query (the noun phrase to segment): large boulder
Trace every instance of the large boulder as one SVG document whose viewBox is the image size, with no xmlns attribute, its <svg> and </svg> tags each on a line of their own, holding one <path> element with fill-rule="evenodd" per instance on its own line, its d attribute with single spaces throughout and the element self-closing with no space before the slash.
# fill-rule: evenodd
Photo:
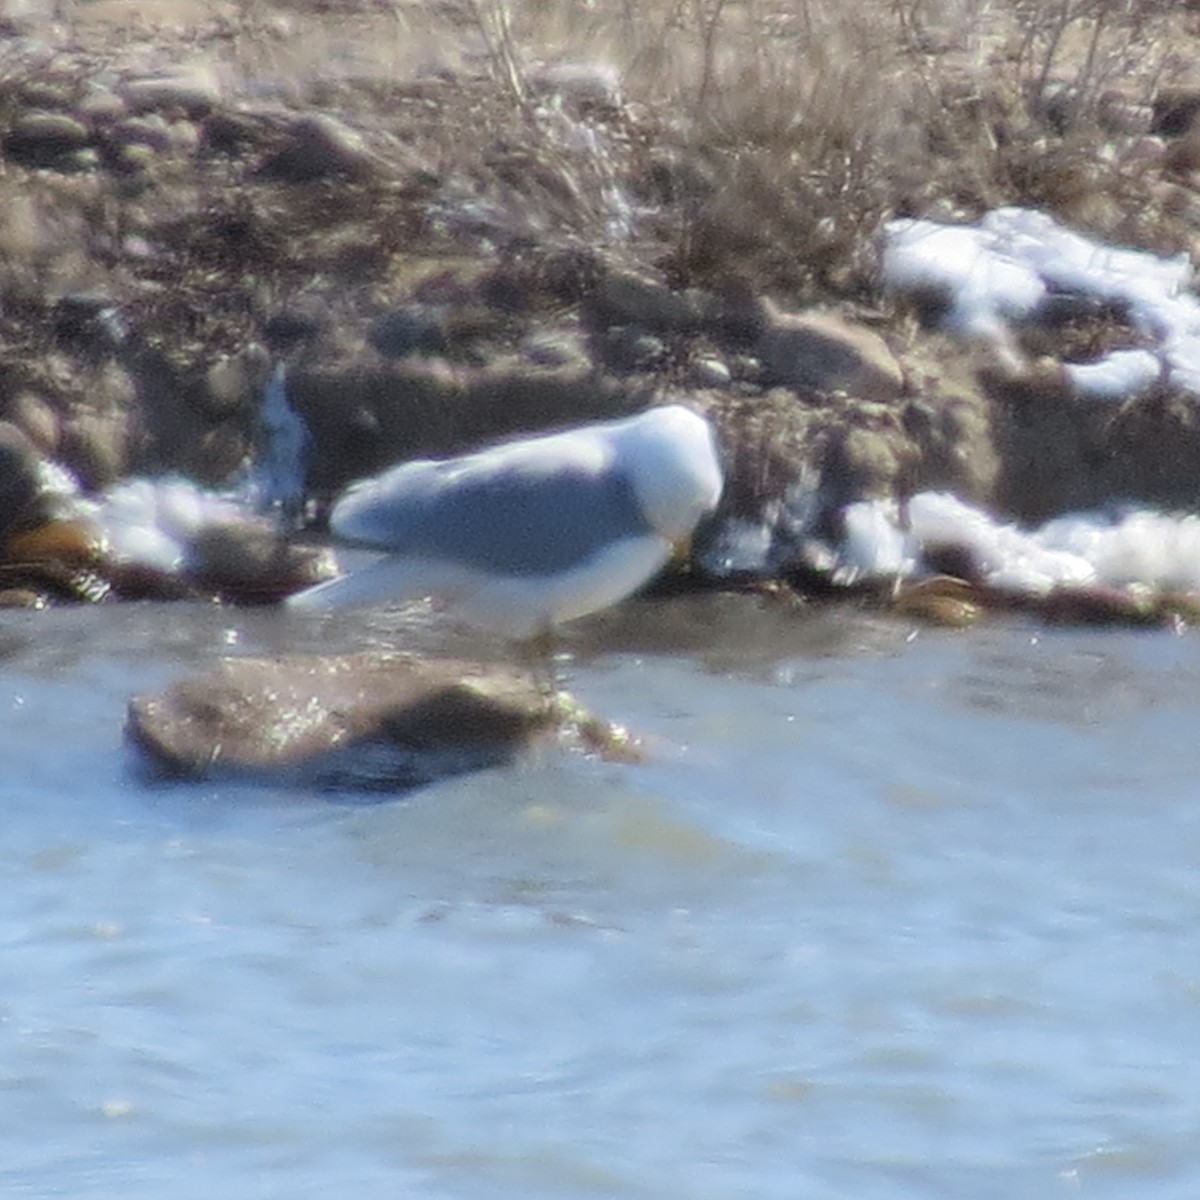
<svg viewBox="0 0 1200 1200">
<path fill-rule="evenodd" d="M 865 326 L 854 324 L 835 314 L 819 312 L 784 313 L 765 300 L 761 303 L 764 321 L 757 350 L 770 383 L 781 386 L 809 389 L 827 393 L 844 392 L 866 401 L 891 402 L 899 398 L 904 389 L 904 377 L 899 364 L 882 337 Z"/>
<path fill-rule="evenodd" d="M 178 682 L 159 694 L 134 697 L 129 706 L 127 736 L 163 775 L 195 778 L 219 776 L 310 787 L 393 791 L 509 761 L 537 739 L 565 730 L 579 733 L 593 746 L 616 742 L 616 735 L 573 710 L 561 697 L 549 698 L 529 672 L 503 666 L 375 652 L 325 656 L 226 659 L 206 673 Z"/>
</svg>

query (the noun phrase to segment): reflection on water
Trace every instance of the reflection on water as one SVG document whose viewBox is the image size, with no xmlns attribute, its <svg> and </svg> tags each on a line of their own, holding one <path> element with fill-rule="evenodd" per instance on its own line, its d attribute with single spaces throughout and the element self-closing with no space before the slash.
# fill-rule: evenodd
<svg viewBox="0 0 1200 1200">
<path fill-rule="evenodd" d="M 1200 1015 L 1200 818 L 1195 802 L 1200 643 L 1194 636 L 1048 631 L 1025 625 L 921 633 L 840 609 L 799 613 L 746 598 L 630 605 L 567 632 L 568 672 L 584 702 L 648 734 L 658 751 L 638 768 L 552 754 L 368 808 L 237 786 L 143 786 L 120 739 L 126 697 L 228 653 L 389 643 L 504 653 L 469 634 L 448 639 L 435 621 L 382 614 L 311 623 L 195 605 L 5 614 L 0 632 L 0 796 L 5 810 L 0 1008 L 0 1194 L 87 1197 L 396 1195 L 434 1197 L 1191 1196 L 1200 1188 L 1200 1084 L 1193 1066 Z"/>
</svg>

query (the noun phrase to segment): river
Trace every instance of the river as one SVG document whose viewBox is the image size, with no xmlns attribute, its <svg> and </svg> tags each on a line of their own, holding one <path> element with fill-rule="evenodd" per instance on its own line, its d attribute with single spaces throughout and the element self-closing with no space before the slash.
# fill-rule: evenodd
<svg viewBox="0 0 1200 1200">
<path fill-rule="evenodd" d="M 743 596 L 629 604 L 568 631 L 568 681 L 585 704 L 642 732 L 654 750 L 649 763 L 625 766 L 558 751 L 391 799 L 151 779 L 121 740 L 126 700 L 228 654 L 373 645 L 398 635 L 381 615 L 342 616 L 323 628 L 291 623 L 278 612 L 147 604 L 0 614 L 0 797 L 5 811 L 0 1006 L 0 1195 L 134 1200 L 191 1197 L 640 1198 L 1183 1197 L 1200 1195 L 1200 641 L 1194 633 L 1060 630 L 1003 620 L 967 631 L 927 630 L 842 607 L 794 611 Z"/>
</svg>

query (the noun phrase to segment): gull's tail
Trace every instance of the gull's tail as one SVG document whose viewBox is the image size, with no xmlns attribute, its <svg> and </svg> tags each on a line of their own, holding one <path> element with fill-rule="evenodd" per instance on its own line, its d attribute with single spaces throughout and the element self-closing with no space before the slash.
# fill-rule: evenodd
<svg viewBox="0 0 1200 1200">
<path fill-rule="evenodd" d="M 319 611 L 369 604 L 386 600 L 397 604 L 416 599 L 426 594 L 428 589 L 415 582 L 411 570 L 401 563 L 385 558 L 360 569 L 314 586 L 289 597 L 286 603 L 288 607 L 296 610 Z"/>
</svg>

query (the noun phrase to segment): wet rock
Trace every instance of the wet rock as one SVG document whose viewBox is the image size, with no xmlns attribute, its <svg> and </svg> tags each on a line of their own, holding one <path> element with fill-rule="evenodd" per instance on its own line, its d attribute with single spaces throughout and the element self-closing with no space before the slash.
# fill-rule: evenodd
<svg viewBox="0 0 1200 1200">
<path fill-rule="evenodd" d="M 1161 625 L 1166 617 L 1149 596 L 1130 589 L 1119 589 L 1097 585 L 1088 587 L 1059 587 L 1050 592 L 1041 603 L 1040 610 L 1046 620 L 1053 623 L 1070 625 L 1131 626 Z"/>
<path fill-rule="evenodd" d="M 34 589 L 21 587 L 2 587 L 0 591 L 0 609 L 22 609 L 39 610 L 46 607 L 46 600 L 44 596 Z"/>
<path fill-rule="evenodd" d="M 764 300 L 763 309 L 765 321 L 757 350 L 770 382 L 780 386 L 809 388 L 824 392 L 842 391 L 865 400 L 889 402 L 897 399 L 903 393 L 904 377 L 899 364 L 882 338 L 872 330 L 853 324 L 831 313 L 786 314 Z"/>
<path fill-rule="evenodd" d="M 3 143 L 5 155 L 22 166 L 33 168 L 61 168 L 77 165 L 77 153 L 87 147 L 90 137 L 87 126 L 67 113 L 51 111 L 27 112 L 14 123 L 5 137 Z"/>
<path fill-rule="evenodd" d="M 272 526 L 240 521 L 206 526 L 196 533 L 188 549 L 186 575 L 199 591 L 215 594 L 234 603 L 251 604 L 275 603 L 302 589 L 332 578 L 338 573 L 335 556 L 329 547 L 292 542 Z"/>
<path fill-rule="evenodd" d="M 50 600 L 94 602 L 104 599 L 111 587 L 104 571 L 104 539 L 99 529 L 87 519 L 50 517 L 38 525 L 18 531 L 12 530 L 0 545 L 0 584 L 9 589 L 29 592 L 38 597 L 38 607 Z"/>
<path fill-rule="evenodd" d="M 557 713 L 526 671 L 450 660 L 428 661 L 402 655 L 366 653 L 340 656 L 291 656 L 275 659 L 227 659 L 207 673 L 181 681 L 160 694 L 135 697 L 129 705 L 127 736 L 159 770 L 169 775 L 193 777 L 225 775 L 308 786 L 396 790 L 511 760 L 537 737 L 555 730 Z"/>
<path fill-rule="evenodd" d="M 977 588 L 963 579 L 951 576 L 937 575 L 901 585 L 892 600 L 891 609 L 900 615 L 914 618 L 930 625 L 957 628 L 964 628 L 976 622 L 982 614 L 982 596 Z"/>
<path fill-rule="evenodd" d="M 267 177 L 287 182 L 301 183 L 336 177 L 363 178 L 374 173 L 377 165 L 360 134 L 338 119 L 324 114 L 316 114 L 297 121 L 289 129 L 286 144 L 260 165 L 260 173 Z"/>
<path fill-rule="evenodd" d="M 98 528 L 89 521 L 70 519 L 54 519 L 12 537 L 5 543 L 5 554 L 13 561 L 48 563 L 53 562 L 66 566 L 93 567 L 99 565 L 103 557 L 104 539 Z"/>
</svg>

